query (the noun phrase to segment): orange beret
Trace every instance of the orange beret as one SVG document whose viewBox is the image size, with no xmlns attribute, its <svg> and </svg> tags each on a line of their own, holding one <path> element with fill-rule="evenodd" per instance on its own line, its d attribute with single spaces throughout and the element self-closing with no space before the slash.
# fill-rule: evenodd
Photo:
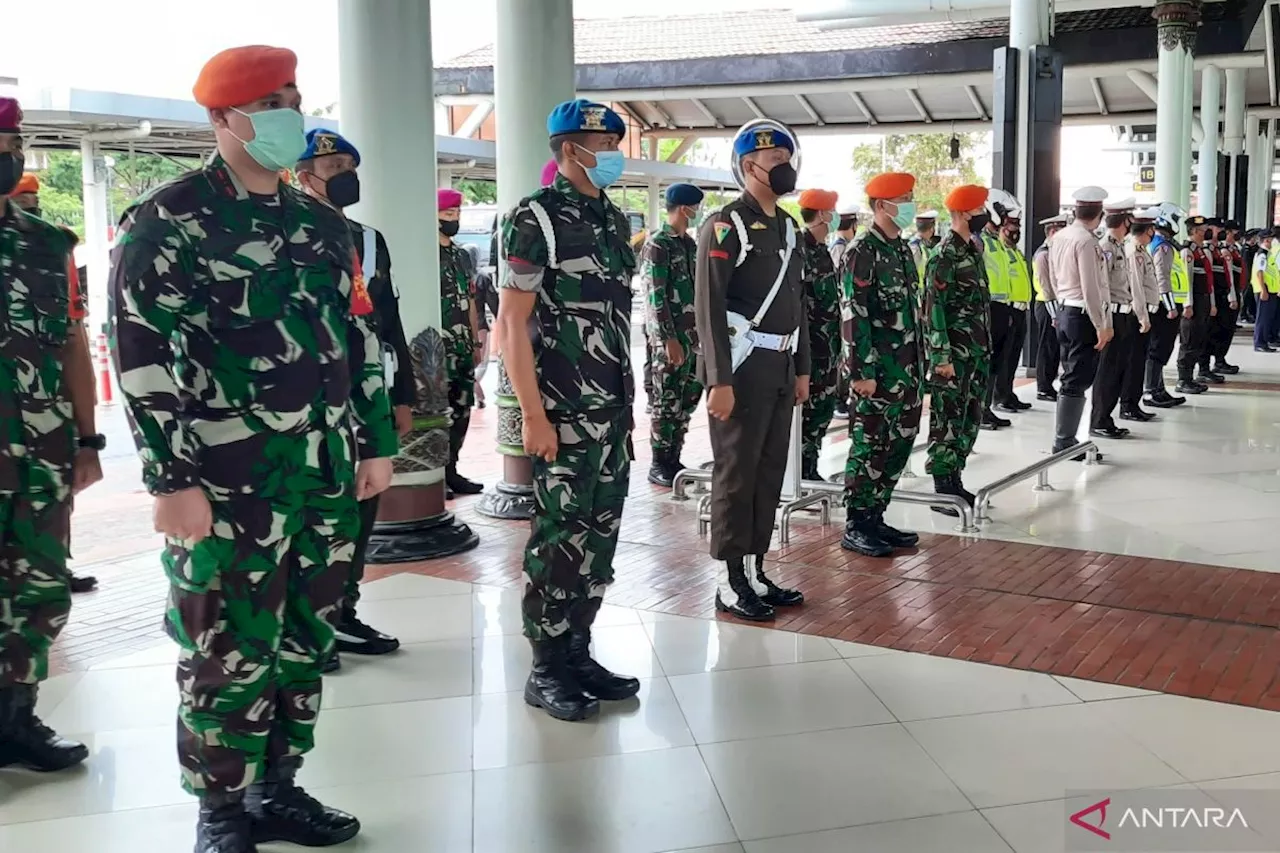
<svg viewBox="0 0 1280 853">
<path fill-rule="evenodd" d="M 289 49 L 256 45 L 227 49 L 217 54 L 204 65 L 193 88 L 194 100 L 208 109 L 230 108 L 249 104 L 278 90 L 287 84 L 295 82 L 297 61 L 295 53 Z"/>
<path fill-rule="evenodd" d="M 988 189 L 977 185 L 961 185 L 951 190 L 945 200 L 945 205 L 949 211 L 966 212 L 982 208 L 985 206 L 988 196 Z"/>
<path fill-rule="evenodd" d="M 892 199 L 912 192 L 916 182 L 915 177 L 909 173 L 895 172 L 886 172 L 872 178 L 866 185 L 866 192 L 869 199 Z"/>
<path fill-rule="evenodd" d="M 839 196 L 836 192 L 817 189 L 807 189 L 800 193 L 798 201 L 800 208 L 817 211 L 834 210 Z"/>
<path fill-rule="evenodd" d="M 31 172 L 24 172 L 16 185 L 9 195 L 17 195 L 29 193 L 38 193 L 40 189 L 40 184 L 37 176 Z"/>
</svg>

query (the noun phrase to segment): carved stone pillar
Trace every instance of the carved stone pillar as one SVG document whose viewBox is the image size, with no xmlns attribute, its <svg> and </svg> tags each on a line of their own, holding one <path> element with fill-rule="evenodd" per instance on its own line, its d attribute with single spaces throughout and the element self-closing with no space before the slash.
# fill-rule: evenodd
<svg viewBox="0 0 1280 853">
<path fill-rule="evenodd" d="M 522 437 L 522 419 L 518 401 L 502 363 L 499 358 L 499 382 L 497 398 L 497 449 L 503 460 L 503 479 L 497 486 L 485 493 L 477 507 L 477 512 L 490 517 L 511 520 L 528 520 L 533 515 L 532 461 L 524 452 Z"/>
<path fill-rule="evenodd" d="M 1160 202 L 1175 202 L 1185 209 L 1189 206 L 1192 108 L 1188 78 L 1194 71 L 1195 30 L 1200 20 L 1201 4 L 1200 0 L 1164 0 L 1156 5 L 1152 13 L 1158 24 L 1157 112 L 1156 193 Z"/>
</svg>

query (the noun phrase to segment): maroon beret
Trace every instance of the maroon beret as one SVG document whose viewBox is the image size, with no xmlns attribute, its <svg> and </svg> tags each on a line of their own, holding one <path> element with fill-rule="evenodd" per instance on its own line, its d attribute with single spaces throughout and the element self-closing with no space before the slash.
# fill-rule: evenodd
<svg viewBox="0 0 1280 853">
<path fill-rule="evenodd" d="M 23 119 L 23 112 L 19 103 L 15 98 L 0 97 L 0 133 L 20 133 Z"/>
</svg>

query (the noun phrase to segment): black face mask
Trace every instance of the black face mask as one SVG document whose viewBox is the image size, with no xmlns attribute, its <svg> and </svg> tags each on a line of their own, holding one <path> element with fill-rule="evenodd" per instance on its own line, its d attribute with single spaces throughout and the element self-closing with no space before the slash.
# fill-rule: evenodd
<svg viewBox="0 0 1280 853">
<path fill-rule="evenodd" d="M 358 203 L 360 199 L 360 185 L 358 174 L 354 171 L 346 171 L 333 176 L 325 182 L 326 196 L 330 204 L 339 209 Z"/>
<path fill-rule="evenodd" d="M 23 174 L 25 161 L 22 153 L 5 152 L 0 154 L 0 196 L 8 196 L 17 185 Z"/>
<path fill-rule="evenodd" d="M 969 219 L 969 229 L 972 234 L 980 234 L 985 228 L 990 221 L 990 214 L 984 212 L 973 216 Z"/>
<path fill-rule="evenodd" d="M 797 181 L 797 173 L 790 163 L 779 163 L 768 171 L 768 183 L 771 191 L 777 196 L 784 196 L 794 191 Z"/>
<path fill-rule="evenodd" d="M 439 230 L 442 235 L 449 237 L 455 236 L 459 232 L 460 222 L 456 220 L 439 220 Z"/>
<path fill-rule="evenodd" d="M 1016 229 L 1006 232 L 1008 241 L 1013 244 L 1017 244 L 1020 240 L 1021 236 L 1021 231 Z"/>
<path fill-rule="evenodd" d="M 42 210 L 38 205 L 27 210 L 29 214 L 38 218 L 42 218 Z"/>
</svg>

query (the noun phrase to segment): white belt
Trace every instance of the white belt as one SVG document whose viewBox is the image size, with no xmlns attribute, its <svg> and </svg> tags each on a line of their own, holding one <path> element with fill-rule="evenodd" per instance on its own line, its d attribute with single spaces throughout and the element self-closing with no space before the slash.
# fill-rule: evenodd
<svg viewBox="0 0 1280 853">
<path fill-rule="evenodd" d="M 1015 302 L 1011 304 L 1014 309 L 1021 311 L 1026 311 L 1029 307 L 1030 303 L 1026 302 Z"/>
<path fill-rule="evenodd" d="M 1080 308 L 1081 309 L 1087 308 L 1086 302 L 1082 299 L 1063 299 L 1059 301 L 1063 306 L 1068 307 Z"/>
<path fill-rule="evenodd" d="M 1133 312 L 1133 306 L 1128 303 L 1110 303 L 1111 310 L 1123 314 L 1128 314 Z"/>
<path fill-rule="evenodd" d="M 990 300 L 993 302 L 1005 303 L 1009 301 L 1009 295 L 1002 293 L 990 293 Z"/>
<path fill-rule="evenodd" d="M 778 352 L 795 351 L 799 336 L 795 333 L 784 335 L 765 333 L 753 330 L 748 335 L 754 347 Z"/>
</svg>

